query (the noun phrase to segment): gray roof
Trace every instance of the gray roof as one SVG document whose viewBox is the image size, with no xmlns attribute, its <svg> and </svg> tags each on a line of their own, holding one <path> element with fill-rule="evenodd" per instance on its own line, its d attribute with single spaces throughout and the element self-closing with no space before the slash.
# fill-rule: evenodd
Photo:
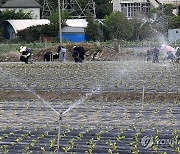
<svg viewBox="0 0 180 154">
<path fill-rule="evenodd" d="M 11 0 L 7 1 L 3 6 L 2 4 L 1 8 L 40 8 L 41 6 L 39 3 L 34 0 Z"/>
<path fill-rule="evenodd" d="M 65 33 L 84 33 L 84 28 L 80 27 L 70 27 L 66 26 L 62 28 L 62 32 Z"/>
</svg>

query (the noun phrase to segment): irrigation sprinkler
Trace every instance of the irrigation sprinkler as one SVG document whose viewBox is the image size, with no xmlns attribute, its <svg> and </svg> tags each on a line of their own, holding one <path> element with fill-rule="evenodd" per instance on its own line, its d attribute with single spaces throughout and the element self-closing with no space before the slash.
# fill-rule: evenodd
<svg viewBox="0 0 180 154">
<path fill-rule="evenodd" d="M 142 103 L 144 103 L 145 90 L 145 83 L 143 84 L 142 95 Z"/>
<path fill-rule="evenodd" d="M 75 104 L 70 105 L 68 109 L 61 113 L 59 113 L 59 123 L 58 132 L 57 147 L 55 151 L 53 152 L 57 152 L 55 153 L 59 154 L 60 146 L 60 137 L 61 133 L 60 135 L 61 131 L 61 126 L 62 120 L 62 116 L 71 110 L 77 105 L 78 105 L 86 100 L 96 92 L 98 91 L 96 90 L 94 91 L 90 92 L 92 93 L 87 94 L 84 96 L 79 100 L 74 103 Z M 99 89 L 98 90 L 99 92 Z"/>
<path fill-rule="evenodd" d="M 61 127 L 62 117 L 62 113 L 60 113 L 59 120 L 58 134 L 57 145 L 57 154 L 59 154 L 60 144 L 60 139 Z"/>
</svg>

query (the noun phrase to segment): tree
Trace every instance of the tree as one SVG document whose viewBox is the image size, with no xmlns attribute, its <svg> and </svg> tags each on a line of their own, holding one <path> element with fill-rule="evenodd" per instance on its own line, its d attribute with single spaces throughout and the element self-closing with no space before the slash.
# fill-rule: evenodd
<svg viewBox="0 0 180 154">
<path fill-rule="evenodd" d="M 115 13 L 111 13 L 110 15 L 106 17 L 104 23 L 105 23 L 105 27 L 106 35 L 109 35 L 107 36 L 106 37 L 106 38 L 113 39 L 123 39 L 130 40 L 132 36 L 133 32 L 133 27 L 130 21 L 126 18 L 124 14 L 120 12 L 113 12 Z"/>
<path fill-rule="evenodd" d="M 142 40 L 147 38 L 151 35 L 152 31 L 150 24 L 146 21 L 141 21 L 143 20 L 139 19 L 139 16 L 136 16 L 134 17 L 130 20 L 131 24 L 133 27 L 133 34 L 131 38 L 131 39 L 135 41 L 136 40 Z"/>
<path fill-rule="evenodd" d="M 8 10 L 4 11 L 0 11 L 0 34 L 2 37 L 0 38 L 1 40 L 4 39 L 4 36 L 3 36 L 5 33 L 6 32 L 3 25 L 3 22 L 7 20 L 14 19 L 30 19 L 32 18 L 32 14 L 29 12 L 30 13 L 25 13 L 21 10 L 17 11 L 13 10 Z"/>
<path fill-rule="evenodd" d="M 57 37 L 57 36 L 59 29 L 59 24 L 58 20 L 59 20 L 58 12 L 53 13 L 51 16 L 50 15 L 48 19 L 50 20 L 50 24 L 49 25 L 45 25 L 33 26 L 25 29 L 18 32 L 19 37 L 23 40 L 27 40 L 25 41 L 30 42 L 36 41 L 45 36 L 46 37 Z M 62 25 L 60 26 L 64 27 L 66 25 L 65 22 L 68 17 L 69 17 L 69 13 L 65 11 L 63 15 L 62 16 Z"/>
<path fill-rule="evenodd" d="M 164 5 L 160 5 L 159 7 L 151 9 L 151 12 L 157 14 L 157 17 L 166 16 L 174 16 L 173 11 L 173 10 L 177 8 L 173 5 L 171 4 L 162 4 Z"/>
<path fill-rule="evenodd" d="M 172 29 L 175 28 L 180 28 L 180 15 L 178 16 L 174 16 L 169 18 L 169 22 L 167 23 L 169 23 L 168 28 Z"/>
<path fill-rule="evenodd" d="M 32 19 L 32 15 L 31 12 L 27 13 L 25 13 L 21 10 L 17 11 L 13 10 L 7 10 L 5 11 L 0 11 L 0 26 L 5 20 L 16 19 Z"/>
<path fill-rule="evenodd" d="M 111 14 L 112 12 L 112 7 L 113 9 L 112 5 L 111 0 L 102 0 L 104 1 L 100 0 L 95 0 L 96 6 L 96 17 L 99 19 L 104 19 L 106 16 Z"/>
<path fill-rule="evenodd" d="M 89 14 L 86 20 L 87 20 L 88 23 L 86 29 L 85 27 L 85 32 L 89 37 L 91 40 L 96 41 L 97 40 L 101 40 L 102 38 L 102 36 L 100 30 L 100 24 L 96 21 L 95 20 L 91 14 Z"/>
<path fill-rule="evenodd" d="M 156 21 L 153 25 L 153 28 L 160 32 L 161 33 L 167 35 L 168 29 L 169 21 L 171 21 L 170 19 L 174 17 L 173 10 L 173 9 L 177 8 L 173 5 L 171 4 L 164 4 L 162 5 L 161 5 L 158 7 L 151 10 L 152 12 L 152 13 L 156 14 Z"/>
</svg>

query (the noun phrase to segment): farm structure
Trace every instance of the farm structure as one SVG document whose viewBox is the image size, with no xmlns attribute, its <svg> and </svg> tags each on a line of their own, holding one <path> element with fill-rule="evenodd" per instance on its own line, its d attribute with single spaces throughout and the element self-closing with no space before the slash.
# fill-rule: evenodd
<svg viewBox="0 0 180 154">
<path fill-rule="evenodd" d="M 178 0 L 146 0 L 128 0 L 130 1 L 124 0 L 113 0 L 113 11 L 118 11 L 122 12 L 129 18 L 131 18 L 139 14 L 149 16 L 150 14 L 150 9 L 156 7 L 160 6 L 162 4 L 172 4 L 176 6 L 176 9 L 172 12 L 176 15 L 179 15 L 180 13 L 180 1 Z"/>
</svg>

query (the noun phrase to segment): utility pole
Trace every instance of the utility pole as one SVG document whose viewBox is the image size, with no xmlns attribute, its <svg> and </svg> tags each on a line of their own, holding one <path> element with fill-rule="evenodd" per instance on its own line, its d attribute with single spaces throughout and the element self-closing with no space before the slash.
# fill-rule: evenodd
<svg viewBox="0 0 180 154">
<path fill-rule="evenodd" d="M 59 20 L 59 35 L 60 39 L 59 37 L 59 43 L 62 44 L 62 33 L 61 20 L 61 7 L 60 0 L 58 0 L 58 6 Z"/>
</svg>

